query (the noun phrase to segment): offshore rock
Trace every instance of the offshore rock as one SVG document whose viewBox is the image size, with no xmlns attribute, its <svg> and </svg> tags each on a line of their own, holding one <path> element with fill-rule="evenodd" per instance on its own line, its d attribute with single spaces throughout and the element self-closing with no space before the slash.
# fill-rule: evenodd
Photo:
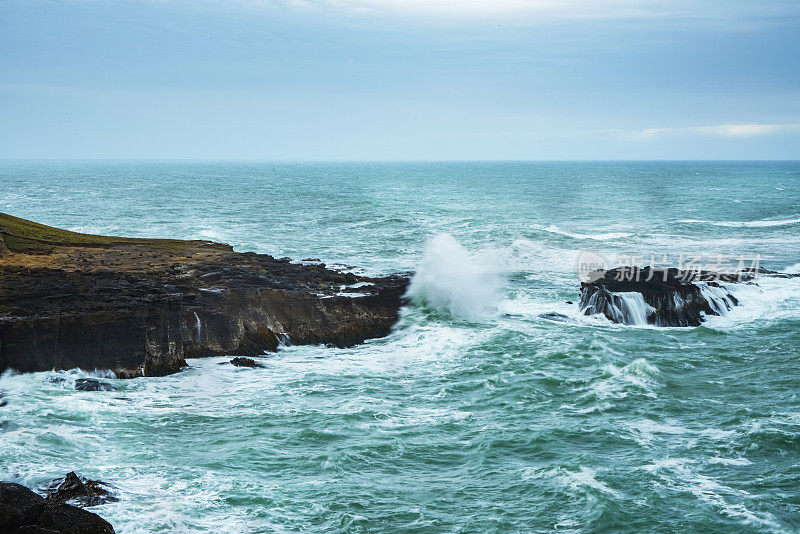
<svg viewBox="0 0 800 534">
<path fill-rule="evenodd" d="M 120 500 L 112 493 L 107 484 L 97 481 L 78 476 L 75 472 L 70 472 L 65 477 L 52 480 L 45 489 L 47 503 L 70 504 L 81 507 L 90 507 Z"/>
<path fill-rule="evenodd" d="M 235 366 L 240 367 L 259 368 L 263 368 L 263 365 L 250 358 L 240 357 L 232 358 L 229 363 Z"/>
<path fill-rule="evenodd" d="M 636 268 L 623 267 L 615 269 L 596 271 L 589 275 L 589 281 L 581 284 L 580 310 L 587 315 L 602 314 L 614 323 L 680 327 L 697 326 L 709 315 L 723 315 L 740 303 L 730 291 L 733 284 L 752 283 L 756 275 L 779 275 L 771 271 L 762 270 L 728 274 L 705 271 L 685 271 L 673 268 L 667 269 Z"/>
<path fill-rule="evenodd" d="M 0 532 L 9 534 L 34 533 L 85 534 L 115 534 L 112 526 L 98 515 L 68 504 L 51 503 L 24 486 L 14 483 L 0 482 Z"/>
<path fill-rule="evenodd" d="M 105 382 L 89 378 L 75 379 L 75 389 L 81 391 L 110 391 L 113 389 L 111 385 Z"/>
<path fill-rule="evenodd" d="M 220 356 L 255 356 L 278 349 L 279 343 L 328 345 L 345 347 L 388 334 L 396 321 L 408 281 L 407 275 L 372 278 L 329 269 L 322 265 L 297 264 L 263 254 L 233 252 L 230 246 L 213 242 L 124 238 L 73 233 L 0 213 L 0 237 L 8 251 L 0 256 L 0 372 L 9 369 L 26 372 L 76 368 L 111 370 L 120 378 L 167 375 L 183 368 L 187 357 Z"/>
</svg>

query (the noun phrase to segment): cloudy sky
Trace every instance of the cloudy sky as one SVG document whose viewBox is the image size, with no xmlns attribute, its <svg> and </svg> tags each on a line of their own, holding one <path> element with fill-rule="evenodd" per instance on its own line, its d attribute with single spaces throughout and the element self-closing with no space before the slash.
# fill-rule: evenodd
<svg viewBox="0 0 800 534">
<path fill-rule="evenodd" d="M 0 158 L 176 158 L 322 160 L 586 159 L 800 159 L 800 3 L 795 0 L 730 1 L 561 0 L 1 0 L 0 13 Z"/>
</svg>

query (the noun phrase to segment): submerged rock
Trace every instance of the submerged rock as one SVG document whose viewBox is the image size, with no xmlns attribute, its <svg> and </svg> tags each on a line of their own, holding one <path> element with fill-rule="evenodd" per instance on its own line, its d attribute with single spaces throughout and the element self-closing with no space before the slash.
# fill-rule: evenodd
<svg viewBox="0 0 800 534">
<path fill-rule="evenodd" d="M 46 501 L 56 503 L 67 503 L 82 507 L 90 507 L 120 500 L 112 492 L 107 484 L 97 481 L 78 476 L 75 472 L 70 472 L 64 477 L 53 480 L 44 490 L 47 494 Z"/>
<path fill-rule="evenodd" d="M 235 366 L 239 367 L 262 368 L 265 367 L 251 358 L 242 357 L 238 357 L 231 359 L 229 363 Z"/>
<path fill-rule="evenodd" d="M 556 312 L 547 312 L 539 315 L 540 318 L 561 322 L 568 321 L 569 317 L 563 314 Z"/>
<path fill-rule="evenodd" d="M 581 283 L 580 309 L 585 315 L 602 314 L 614 323 L 680 327 L 697 326 L 709 315 L 723 315 L 740 303 L 730 291 L 731 284 L 752 283 L 755 272 L 724 274 L 705 271 L 684 271 L 677 269 L 654 269 L 646 268 L 621 268 L 594 272 L 589 275 L 590 281 Z M 770 274 L 770 271 L 759 271 L 759 274 Z"/>
<path fill-rule="evenodd" d="M 75 380 L 75 389 L 81 391 L 110 391 L 113 389 L 111 385 L 105 382 L 90 378 L 81 378 Z"/>
<path fill-rule="evenodd" d="M 68 504 L 49 502 L 29 489 L 19 484 L 4 482 L 0 482 L 0 532 L 11 534 L 34 533 L 79 534 L 115 534 L 112 526 L 98 515 Z"/>
</svg>

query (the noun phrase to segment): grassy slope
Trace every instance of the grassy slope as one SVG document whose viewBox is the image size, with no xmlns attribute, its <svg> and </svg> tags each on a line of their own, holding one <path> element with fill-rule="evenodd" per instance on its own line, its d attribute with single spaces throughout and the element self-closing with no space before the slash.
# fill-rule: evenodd
<svg viewBox="0 0 800 534">
<path fill-rule="evenodd" d="M 228 250 L 228 245 L 214 244 L 204 241 L 189 241 L 169 239 L 131 238 L 93 235 L 68 231 L 12 216 L 0 212 L 0 237 L 12 252 L 31 253 L 48 253 L 52 251 L 54 246 L 73 246 L 104 247 L 116 245 L 136 245 L 176 252 L 189 249 L 208 248 Z"/>
</svg>

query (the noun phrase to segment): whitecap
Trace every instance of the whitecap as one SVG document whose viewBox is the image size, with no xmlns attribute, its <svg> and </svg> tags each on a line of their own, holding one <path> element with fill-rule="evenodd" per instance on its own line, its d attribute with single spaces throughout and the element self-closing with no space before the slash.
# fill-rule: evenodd
<svg viewBox="0 0 800 534">
<path fill-rule="evenodd" d="M 576 239 L 583 239 L 600 240 L 602 241 L 620 239 L 631 236 L 633 234 L 624 232 L 611 232 L 591 234 L 587 233 L 568 232 L 555 225 L 551 225 L 546 227 L 535 225 L 535 228 L 548 232 L 557 234 Z"/>
<path fill-rule="evenodd" d="M 721 316 L 709 316 L 705 318 L 704 326 L 724 331 L 744 324 L 767 320 L 771 321 L 789 318 L 796 318 L 800 313 L 800 278 L 780 278 L 764 276 L 758 278 L 757 283 L 741 283 L 733 284 L 721 283 L 724 288 L 738 300 L 738 305 L 732 307 Z"/>
<path fill-rule="evenodd" d="M 546 470 L 540 468 L 530 467 L 523 469 L 522 476 L 523 480 L 540 479 L 552 481 L 562 488 L 567 490 L 571 493 L 581 492 L 585 492 L 591 489 L 610 495 L 616 498 L 624 498 L 621 493 L 598 480 L 596 470 L 585 466 L 579 466 L 578 471 L 572 471 L 562 467 Z"/>
<path fill-rule="evenodd" d="M 796 274 L 800 273 L 800 263 L 797 263 L 790 265 L 783 269 L 782 272 L 792 274 Z"/>
<path fill-rule="evenodd" d="M 744 503 L 754 498 L 746 491 L 725 485 L 713 478 L 699 473 L 695 467 L 695 462 L 686 458 L 676 458 L 657 461 L 641 467 L 660 479 L 657 486 L 667 488 L 678 493 L 690 493 L 699 501 L 715 508 L 720 513 L 743 523 L 778 529 L 780 525 L 774 515 L 765 511 L 752 511 Z"/>
<path fill-rule="evenodd" d="M 741 228 L 752 228 L 775 227 L 791 225 L 800 223 L 800 218 L 791 218 L 793 219 L 771 220 L 741 221 L 714 221 L 694 219 L 687 219 L 679 220 L 678 223 L 695 224 L 709 224 L 715 226 Z"/>
</svg>

